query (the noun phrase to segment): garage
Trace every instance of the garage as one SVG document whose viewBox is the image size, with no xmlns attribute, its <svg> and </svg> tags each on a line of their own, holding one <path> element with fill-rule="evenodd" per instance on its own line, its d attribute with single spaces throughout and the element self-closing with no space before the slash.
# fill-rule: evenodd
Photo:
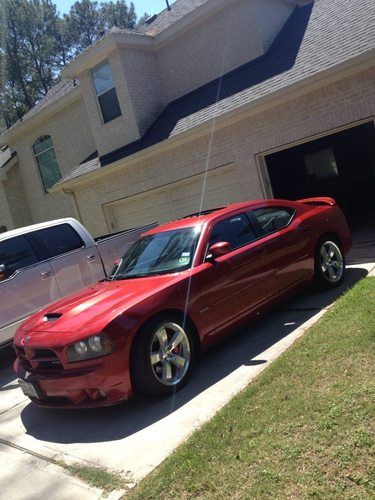
<svg viewBox="0 0 375 500">
<path fill-rule="evenodd" d="M 167 185 L 160 188 L 151 190 L 104 205 L 104 209 L 110 230 L 118 231 L 129 228 L 143 225 L 154 222 L 163 223 L 199 211 L 201 202 L 202 191 L 204 187 L 203 210 L 225 205 L 232 202 L 245 201 L 247 196 L 242 195 L 240 182 L 234 165 L 231 164 L 208 171 L 205 187 L 204 186 L 204 174 L 199 174 Z"/>
<path fill-rule="evenodd" d="M 272 187 L 273 197 L 280 198 L 294 199 L 313 196 L 330 196 L 336 199 L 345 212 L 349 219 L 375 209 L 375 129 L 373 121 L 336 133 L 265 156 L 269 179 Z"/>
</svg>

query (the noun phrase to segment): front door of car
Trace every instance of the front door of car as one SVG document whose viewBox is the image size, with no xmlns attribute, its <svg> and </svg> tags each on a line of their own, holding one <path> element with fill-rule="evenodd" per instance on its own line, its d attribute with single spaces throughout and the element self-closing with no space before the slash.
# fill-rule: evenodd
<svg viewBox="0 0 375 500">
<path fill-rule="evenodd" d="M 301 222 L 297 216 L 296 212 L 293 208 L 284 206 L 265 206 L 251 210 L 250 216 L 263 234 L 264 247 L 267 248 L 271 266 L 277 270 L 277 277 L 280 289 L 282 291 L 297 285 L 310 278 L 313 271 L 313 260 L 310 247 L 310 228 L 307 222 Z"/>
<path fill-rule="evenodd" d="M 26 236 L 22 235 L 0 242 L 0 264 L 3 271 L 0 277 L 1 314 L 0 319 L 0 345 L 9 342 L 12 338 L 18 325 L 30 315 L 46 305 L 60 298 L 58 287 L 51 267 L 47 261 L 42 261 Z"/>
<path fill-rule="evenodd" d="M 69 294 L 79 290 L 105 277 L 100 257 L 97 249 L 95 245 L 87 246 L 79 235 L 70 224 L 65 223 L 60 225 L 48 227 L 37 231 L 36 237 L 40 240 L 42 245 L 46 250 L 50 258 L 49 261 L 57 281 L 60 292 L 63 297 Z"/>
<path fill-rule="evenodd" d="M 275 271 L 268 266 L 267 253 L 258 237 L 246 213 L 239 213 L 216 223 L 212 229 L 209 239 L 209 247 L 218 242 L 229 242 L 231 247 L 229 253 L 211 260 L 211 268 L 207 269 L 204 286 L 206 299 L 214 322 L 217 329 L 225 328 L 240 322 L 246 316 L 266 301 L 273 295 L 277 293 L 277 284 Z"/>
</svg>

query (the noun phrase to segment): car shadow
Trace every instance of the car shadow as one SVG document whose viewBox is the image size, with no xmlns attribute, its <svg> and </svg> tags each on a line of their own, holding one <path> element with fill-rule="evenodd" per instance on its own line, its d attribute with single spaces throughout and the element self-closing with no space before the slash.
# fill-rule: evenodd
<svg viewBox="0 0 375 500">
<path fill-rule="evenodd" d="M 0 391 L 9 390 L 13 388 L 13 386 L 7 385 L 15 379 L 15 375 L 13 369 L 13 365 L 15 358 L 15 353 L 13 347 L 9 346 L 0 350 Z M 18 387 L 18 384 L 15 386 Z"/>
<path fill-rule="evenodd" d="M 242 366 L 260 365 L 269 361 L 261 354 L 269 348 L 284 338 L 315 315 L 319 310 L 328 306 L 356 282 L 367 275 L 367 269 L 349 267 L 344 285 L 333 290 L 323 291 L 311 289 L 301 293 L 295 298 L 284 303 L 271 313 L 232 335 L 199 358 L 192 377 L 187 385 L 173 396 L 165 399 L 137 398 L 117 406 L 92 410 L 48 410 L 39 408 L 31 403 L 22 410 L 21 417 L 26 433 L 39 440 L 54 443 L 97 443 L 122 439 L 131 436 L 170 415 L 189 403 L 197 396 Z"/>
</svg>

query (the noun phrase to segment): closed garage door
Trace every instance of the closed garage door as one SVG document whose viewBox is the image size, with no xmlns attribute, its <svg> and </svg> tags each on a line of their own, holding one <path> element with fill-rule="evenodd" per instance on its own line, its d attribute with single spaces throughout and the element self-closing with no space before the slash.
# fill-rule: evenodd
<svg viewBox="0 0 375 500">
<path fill-rule="evenodd" d="M 154 222 L 162 223 L 171 220 L 199 211 L 205 174 L 200 174 L 175 183 L 114 202 L 104 206 L 105 212 L 111 230 L 121 230 Z M 212 208 L 247 199 L 242 194 L 239 180 L 234 166 L 230 165 L 212 170 L 208 172 L 203 203 L 203 209 Z"/>
</svg>

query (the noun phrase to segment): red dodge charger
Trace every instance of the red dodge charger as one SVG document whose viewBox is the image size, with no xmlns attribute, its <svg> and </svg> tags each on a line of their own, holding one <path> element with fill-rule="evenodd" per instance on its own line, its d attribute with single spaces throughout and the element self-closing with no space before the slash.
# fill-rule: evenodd
<svg viewBox="0 0 375 500">
<path fill-rule="evenodd" d="M 148 231 L 133 244 L 107 279 L 59 301 L 33 315 L 17 330 L 14 343 L 17 356 L 15 367 L 22 390 L 36 404 L 46 407 L 65 407 L 76 408 L 111 405 L 129 399 L 135 390 L 154 395 L 170 394 L 185 384 L 193 368 L 196 355 L 216 341 L 291 294 L 315 281 L 326 287 L 336 286 L 344 280 L 345 257 L 352 243 L 345 216 L 332 198 L 313 198 L 294 202 L 282 200 L 261 200 L 231 205 L 174 221 Z"/>
</svg>

